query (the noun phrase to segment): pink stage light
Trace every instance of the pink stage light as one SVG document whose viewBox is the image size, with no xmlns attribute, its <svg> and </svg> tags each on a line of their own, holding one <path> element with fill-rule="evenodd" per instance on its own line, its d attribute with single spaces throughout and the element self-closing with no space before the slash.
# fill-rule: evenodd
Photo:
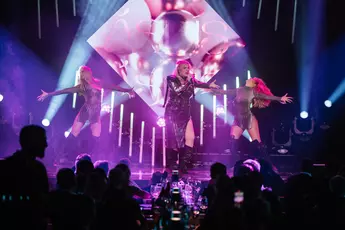
<svg viewBox="0 0 345 230">
<path fill-rule="evenodd" d="M 165 127 L 166 123 L 165 124 L 165 119 L 161 117 L 157 119 L 157 125 L 160 127 Z"/>
</svg>

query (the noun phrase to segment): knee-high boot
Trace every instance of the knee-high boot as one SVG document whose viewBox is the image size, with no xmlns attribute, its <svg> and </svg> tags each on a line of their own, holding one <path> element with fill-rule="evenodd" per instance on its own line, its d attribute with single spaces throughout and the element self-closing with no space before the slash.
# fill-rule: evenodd
<svg viewBox="0 0 345 230">
<path fill-rule="evenodd" d="M 67 158 L 69 160 L 74 161 L 77 155 L 77 148 L 78 146 L 77 137 L 75 137 L 71 132 L 70 135 L 66 138 L 65 147 L 64 145 L 64 150 L 65 158 Z"/>
<path fill-rule="evenodd" d="M 192 147 L 185 145 L 185 147 L 179 151 L 179 167 L 181 172 L 185 174 L 189 173 L 188 172 L 188 168 L 191 168 L 192 161 L 191 163 L 193 151 L 193 147 Z"/>
<path fill-rule="evenodd" d="M 231 136 L 230 139 L 230 152 L 233 154 L 237 154 L 239 156 L 240 160 L 244 160 L 244 156 L 243 151 L 242 153 L 239 149 L 239 141 L 237 138 L 236 140 L 234 136 Z"/>
<path fill-rule="evenodd" d="M 92 144 L 90 150 L 90 155 L 94 158 L 100 158 L 102 153 L 101 149 L 100 148 L 100 137 L 92 136 Z M 102 159 L 97 159 L 100 160 Z"/>
<path fill-rule="evenodd" d="M 269 162 L 270 162 L 270 157 L 269 157 L 266 145 L 263 145 L 265 144 L 259 142 L 256 140 L 255 139 L 252 143 L 254 147 L 254 153 L 253 155 L 254 157 L 263 159 Z"/>
<path fill-rule="evenodd" d="M 171 148 L 167 148 L 166 151 L 166 168 L 170 170 L 174 169 L 176 166 L 176 164 L 178 152 Z"/>
</svg>

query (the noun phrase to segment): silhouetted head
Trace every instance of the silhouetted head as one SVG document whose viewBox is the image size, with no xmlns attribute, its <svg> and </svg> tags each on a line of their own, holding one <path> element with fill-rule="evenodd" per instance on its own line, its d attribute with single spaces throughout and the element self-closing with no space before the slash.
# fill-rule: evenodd
<svg viewBox="0 0 345 230">
<path fill-rule="evenodd" d="M 72 189 L 76 186 L 76 182 L 74 173 L 72 169 L 67 168 L 63 168 L 59 170 L 57 174 L 57 185 L 59 189 L 67 190 L 71 190 Z"/>
<path fill-rule="evenodd" d="M 94 168 L 97 169 L 97 168 L 101 169 L 106 173 L 104 174 L 108 175 L 109 169 L 109 162 L 104 160 L 98 160 L 100 161 L 96 161 L 94 164 Z"/>
<path fill-rule="evenodd" d="M 91 161 L 85 160 L 80 160 L 76 165 L 76 174 L 79 175 L 87 175 L 91 174 L 94 169 L 94 167 Z"/>
<path fill-rule="evenodd" d="M 211 177 L 212 179 L 216 179 L 221 176 L 226 175 L 227 175 L 227 170 L 225 165 L 221 163 L 217 162 L 213 164 L 212 163 L 210 170 Z"/>
<path fill-rule="evenodd" d="M 117 169 L 121 170 L 124 174 L 126 178 L 127 182 L 128 183 L 129 183 L 131 174 L 131 172 L 128 166 L 124 164 L 120 164 L 116 165 L 115 169 Z"/>
<path fill-rule="evenodd" d="M 338 175 L 330 179 L 329 184 L 330 189 L 333 194 L 338 197 L 344 197 L 345 195 L 345 178 L 341 176 Z"/>
<path fill-rule="evenodd" d="M 111 188 L 120 189 L 121 189 L 127 186 L 128 184 L 127 176 L 125 175 L 124 171 L 119 168 L 115 168 L 111 170 L 110 169 L 109 176 L 109 184 Z"/>
<path fill-rule="evenodd" d="M 20 133 L 20 137 L 19 139 L 22 150 L 28 154 L 32 157 L 44 158 L 45 154 L 45 149 L 48 147 L 46 133 L 45 129 L 39 126 L 35 125 L 30 125 L 22 128 Z"/>
</svg>

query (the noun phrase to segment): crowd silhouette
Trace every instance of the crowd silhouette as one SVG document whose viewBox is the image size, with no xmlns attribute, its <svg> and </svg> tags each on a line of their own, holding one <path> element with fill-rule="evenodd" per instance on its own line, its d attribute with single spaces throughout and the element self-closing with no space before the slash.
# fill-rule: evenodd
<svg viewBox="0 0 345 230">
<path fill-rule="evenodd" d="M 56 175 L 56 185 L 54 189 L 50 188 L 46 169 L 39 159 L 44 158 L 45 149 L 48 145 L 45 131 L 41 126 L 31 125 L 25 127 L 21 130 L 19 139 L 21 150 L 16 151 L 13 155 L 0 161 L 0 229 L 52 229 L 56 230 L 79 229 L 117 229 L 122 230 L 131 229 L 153 229 L 153 225 L 148 222 L 158 220 L 148 220 L 143 213 L 139 201 L 146 199 L 151 199 L 151 195 L 132 180 L 129 161 L 124 160 L 111 169 L 107 161 L 98 161 L 93 163 L 91 157 L 86 154 L 78 155 L 74 168 L 61 168 Z M 241 229 L 292 229 L 297 228 L 306 229 L 321 228 L 332 229 L 345 227 L 345 223 L 342 218 L 345 214 L 345 169 L 336 174 L 329 172 L 326 167 L 315 167 L 310 160 L 303 160 L 300 172 L 291 176 L 285 181 L 280 177 L 268 162 L 258 159 L 237 162 L 234 168 L 234 176 L 230 178 L 227 174 L 227 167 L 220 163 L 213 164 L 210 169 L 211 178 L 206 187 L 200 192 L 201 196 L 207 197 L 208 203 L 208 208 L 203 218 L 193 215 L 189 217 L 189 229 L 209 230 Z M 158 183 L 163 176 L 159 173 L 154 173 L 150 183 Z M 180 225 L 174 229 L 181 229 Z"/>
</svg>

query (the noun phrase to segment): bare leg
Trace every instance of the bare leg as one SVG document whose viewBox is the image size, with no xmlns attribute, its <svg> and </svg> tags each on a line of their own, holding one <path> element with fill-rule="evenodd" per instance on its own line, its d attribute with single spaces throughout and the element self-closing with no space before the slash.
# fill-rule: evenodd
<svg viewBox="0 0 345 230">
<path fill-rule="evenodd" d="M 95 137 L 100 137 L 101 133 L 101 123 L 99 120 L 99 122 L 91 124 L 90 129 L 91 127 L 92 136 Z"/>
<path fill-rule="evenodd" d="M 187 124 L 185 135 L 185 145 L 190 146 L 188 147 L 192 147 L 194 146 L 194 142 L 195 136 L 193 124 L 192 120 L 190 119 Z"/>
<path fill-rule="evenodd" d="M 243 133 L 244 131 L 243 129 L 236 125 L 232 125 L 231 127 L 230 136 L 231 136 L 236 140 L 238 140 Z"/>
<path fill-rule="evenodd" d="M 84 122 L 77 121 L 77 118 L 76 118 L 72 126 L 71 134 L 75 137 L 76 137 L 80 134 L 82 127 L 83 129 L 84 123 Z"/>
<path fill-rule="evenodd" d="M 252 140 L 253 141 L 257 140 L 260 144 L 261 143 L 261 139 L 260 135 L 258 122 L 256 118 L 255 117 L 254 115 L 252 118 L 251 128 L 248 131 L 249 134 Z"/>
</svg>

